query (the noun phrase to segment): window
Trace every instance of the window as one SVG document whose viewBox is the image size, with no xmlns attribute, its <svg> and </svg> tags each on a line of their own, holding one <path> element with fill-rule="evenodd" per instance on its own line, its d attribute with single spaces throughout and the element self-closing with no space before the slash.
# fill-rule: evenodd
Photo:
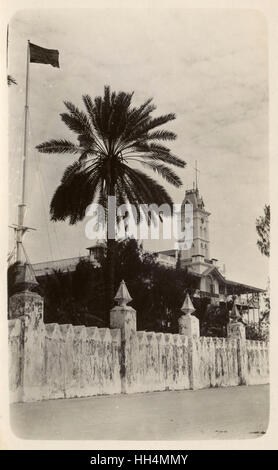
<svg viewBox="0 0 278 470">
<path fill-rule="evenodd" d="M 211 276 L 208 276 L 207 279 L 207 291 L 211 293 L 212 294 L 214 294 L 214 285 L 213 280 Z"/>
<path fill-rule="evenodd" d="M 222 284 L 220 284 L 219 289 L 219 293 L 221 294 L 225 294 L 225 286 Z"/>
</svg>

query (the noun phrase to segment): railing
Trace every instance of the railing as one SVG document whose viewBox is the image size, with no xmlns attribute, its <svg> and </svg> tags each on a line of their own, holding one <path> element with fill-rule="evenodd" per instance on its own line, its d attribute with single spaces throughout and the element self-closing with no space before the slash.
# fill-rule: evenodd
<svg viewBox="0 0 278 470">
<path fill-rule="evenodd" d="M 239 296 L 235 298 L 235 301 L 236 305 L 241 306 L 245 306 L 251 308 L 255 308 L 255 309 L 259 308 L 259 301 L 255 299 L 249 299 L 242 297 Z M 227 295 L 226 297 L 226 301 L 229 302 L 230 302 L 234 301 L 234 297 L 231 295 Z"/>
<path fill-rule="evenodd" d="M 203 291 L 200 291 L 200 297 L 203 298 L 207 297 L 210 298 L 217 298 L 217 299 L 219 298 L 219 294 Z"/>
<path fill-rule="evenodd" d="M 160 262 L 165 265 L 169 265 L 173 267 L 177 266 L 176 265 L 176 259 L 170 256 L 159 253 L 157 257 L 157 261 Z"/>
</svg>

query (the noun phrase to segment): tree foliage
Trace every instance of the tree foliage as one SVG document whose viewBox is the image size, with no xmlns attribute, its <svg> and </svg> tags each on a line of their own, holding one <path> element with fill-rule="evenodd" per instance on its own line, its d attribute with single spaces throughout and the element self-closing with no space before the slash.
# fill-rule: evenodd
<svg viewBox="0 0 278 470">
<path fill-rule="evenodd" d="M 270 251 L 270 205 L 265 205 L 264 208 L 264 215 L 256 219 L 256 230 L 259 237 L 257 241 L 257 245 L 259 248 L 262 254 L 269 257 Z"/>
<path fill-rule="evenodd" d="M 106 326 L 104 314 L 105 296 L 103 274 L 101 268 L 94 268 L 90 262 L 81 260 L 76 267 L 75 271 L 66 273 L 58 271 L 48 275 L 40 280 L 40 292 L 45 300 L 44 319 L 46 323 L 54 322 L 61 323 L 70 323 L 74 325 L 96 326 L 101 327 Z"/>
<path fill-rule="evenodd" d="M 227 331 L 227 324 L 229 321 L 229 309 L 227 305 L 223 304 L 217 305 L 209 304 L 209 299 L 205 298 L 202 303 L 197 310 L 197 315 L 200 321 L 200 332 L 201 336 L 226 337 Z"/>
<path fill-rule="evenodd" d="M 264 215 L 256 219 L 256 230 L 259 237 L 257 244 L 262 254 L 268 257 L 270 256 L 270 205 L 264 205 Z M 264 292 L 263 299 L 264 306 L 261 313 L 260 324 L 260 328 L 263 332 L 259 334 L 268 339 L 269 331 L 270 302 L 269 287 L 269 279 L 266 291 Z M 253 332 L 250 334 L 253 335 Z"/>
<path fill-rule="evenodd" d="M 117 243 L 116 258 L 116 286 L 118 286 L 123 278 L 132 298 L 131 305 L 137 312 L 137 324 L 139 330 L 162 331 L 178 332 L 178 319 L 181 314 L 180 308 L 188 291 L 192 295 L 196 287 L 196 278 L 182 269 L 167 268 L 158 263 L 155 254 L 144 251 L 142 246 L 134 238 Z M 44 298 L 45 305 L 44 312 L 44 321 L 48 323 L 53 322 L 79 324 L 90 326 L 108 327 L 105 305 L 105 257 L 102 257 L 100 267 L 94 267 L 90 261 L 82 259 L 77 265 L 75 270 L 71 272 L 56 271 L 39 279 L 39 292 Z M 10 294 L 14 293 L 12 286 L 13 282 L 13 268 L 9 272 L 9 286 Z"/>
<path fill-rule="evenodd" d="M 165 142 L 174 140 L 177 136 L 174 132 L 159 128 L 175 119 L 175 115 L 171 113 L 155 117 L 151 114 L 157 109 L 150 98 L 138 107 L 132 106 L 133 93 L 119 92 L 111 92 L 110 87 L 105 86 L 103 96 L 98 96 L 93 100 L 88 94 L 82 97 L 85 110 L 81 110 L 69 101 L 65 101 L 66 112 L 60 114 L 62 121 L 76 136 L 75 142 L 64 139 L 51 139 L 36 146 L 39 151 L 48 154 L 67 154 L 75 157 L 75 161 L 67 167 L 55 192 L 50 205 L 51 220 L 68 220 L 71 225 L 84 219 L 87 207 L 93 202 L 97 202 L 107 209 L 108 196 L 116 197 L 117 205 L 131 203 L 137 210 L 138 216 L 136 222 L 139 222 L 141 214 L 138 205 L 167 203 L 172 207 L 172 199 L 164 187 L 148 174 L 137 167 L 141 165 L 144 169 L 161 176 L 164 180 L 176 187 L 182 186 L 181 180 L 171 167 L 183 168 L 186 164 L 183 160 L 172 154 Z M 115 239 L 107 238 L 107 259 L 106 280 L 107 316 L 111 307 L 115 289 Z M 146 211 L 143 215 L 149 220 L 150 214 Z"/>
<path fill-rule="evenodd" d="M 128 239 L 117 243 L 115 280 L 116 288 L 124 279 L 132 298 L 131 305 L 137 312 L 137 330 L 178 333 L 178 320 L 182 313 L 180 309 L 188 292 L 195 308 L 195 314 L 200 322 L 200 330 L 201 336 L 209 336 L 226 337 L 226 329 L 229 318 L 229 312 L 232 308 L 233 301 L 227 304 L 212 305 L 209 297 L 199 297 L 194 295 L 198 287 L 198 279 L 184 269 L 178 268 L 169 268 L 158 263 L 156 254 L 144 251 L 142 246 L 136 239 Z M 104 246 L 103 253 L 99 259 L 100 267 L 96 267 L 88 260 L 81 259 L 73 272 L 67 272 L 55 271 L 42 278 L 38 278 L 40 288 L 36 288 L 44 299 L 44 319 L 46 323 L 56 322 L 61 324 L 66 323 L 89 326 L 109 327 L 109 322 L 106 315 L 105 260 L 106 251 Z M 246 332 L 248 339 L 266 339 L 268 332 L 268 314 L 266 309 L 259 326 L 248 325 Z M 16 264 L 9 267 L 8 276 L 9 296 L 16 292 L 13 286 Z"/>
<path fill-rule="evenodd" d="M 180 179 L 170 166 L 184 168 L 185 162 L 171 153 L 170 149 L 164 145 L 164 141 L 173 141 L 177 135 L 171 131 L 155 129 L 175 119 L 175 115 L 172 113 L 152 118 L 152 113 L 156 108 L 151 99 L 146 100 L 140 107 L 132 107 L 133 93 L 111 92 L 110 87 L 105 87 L 103 97 L 99 96 L 93 100 L 89 95 L 83 95 L 84 112 L 69 101 L 65 101 L 66 112 L 60 114 L 62 120 L 71 131 L 76 135 L 78 143 L 63 139 L 52 139 L 36 146 L 41 153 L 56 154 L 67 154 L 76 156 L 76 160 L 67 167 L 59 185 L 52 199 L 50 209 L 52 220 L 64 220 L 68 219 L 70 224 L 74 224 L 84 218 L 86 209 L 91 202 L 96 201 L 106 207 L 108 195 L 115 195 L 119 204 L 131 203 L 137 207 L 141 203 L 167 203 L 172 204 L 172 200 L 164 187 L 144 172 L 135 167 L 139 162 L 143 167 L 161 176 L 169 183 L 177 187 L 182 184 Z"/>
</svg>

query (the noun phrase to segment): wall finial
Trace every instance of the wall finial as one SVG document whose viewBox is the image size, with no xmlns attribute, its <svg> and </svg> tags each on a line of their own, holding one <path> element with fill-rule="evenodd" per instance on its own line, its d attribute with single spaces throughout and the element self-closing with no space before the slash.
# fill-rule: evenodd
<svg viewBox="0 0 278 470">
<path fill-rule="evenodd" d="M 195 309 L 190 298 L 189 294 L 187 293 L 186 297 L 182 306 L 181 309 L 182 312 L 187 315 L 188 313 L 189 315 L 195 311 Z"/>
<path fill-rule="evenodd" d="M 236 300 L 234 300 L 232 309 L 230 315 L 230 321 L 235 322 L 239 322 L 237 321 L 241 320 L 241 316 L 239 312 L 236 304 Z"/>
<path fill-rule="evenodd" d="M 122 280 L 120 284 L 119 288 L 114 299 L 118 305 L 119 306 L 126 306 L 132 299 L 129 293 L 124 280 Z"/>
</svg>

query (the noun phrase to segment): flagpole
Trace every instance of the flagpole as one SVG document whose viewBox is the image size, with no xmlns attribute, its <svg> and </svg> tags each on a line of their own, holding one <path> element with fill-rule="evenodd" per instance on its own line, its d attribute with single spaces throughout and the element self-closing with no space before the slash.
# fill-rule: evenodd
<svg viewBox="0 0 278 470">
<path fill-rule="evenodd" d="M 24 231 L 24 219 L 25 211 L 26 203 L 25 205 L 26 179 L 26 168 L 28 149 L 28 122 L 29 100 L 29 74 L 30 52 L 30 42 L 28 39 L 27 48 L 27 53 L 26 76 L 25 101 L 24 126 L 24 141 L 23 148 L 22 171 L 22 184 L 21 201 L 18 207 L 18 227 L 17 232 L 16 255 L 16 261 L 23 262 L 22 243 L 22 239 Z"/>
</svg>

